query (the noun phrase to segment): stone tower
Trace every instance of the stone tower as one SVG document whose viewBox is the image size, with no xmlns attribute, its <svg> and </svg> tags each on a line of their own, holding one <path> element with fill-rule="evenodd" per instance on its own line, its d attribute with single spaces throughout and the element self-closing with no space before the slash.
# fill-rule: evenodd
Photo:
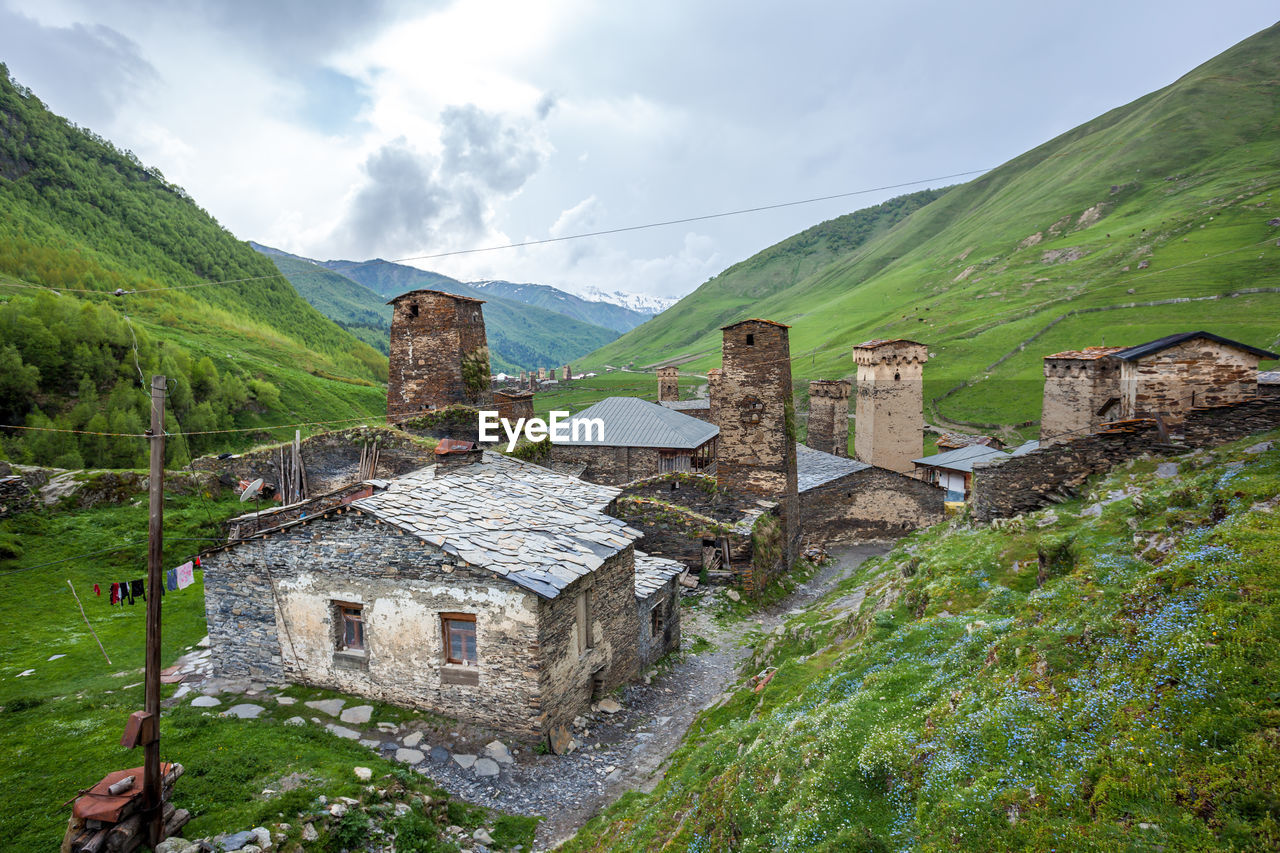
<svg viewBox="0 0 1280 853">
<path fill-rule="evenodd" d="M 389 301 L 393 308 L 390 336 L 388 395 L 388 420 L 398 422 L 453 403 L 479 407 L 491 403 L 489 354 L 482 310 L 483 301 L 432 290 L 416 290 L 401 295 Z"/>
<path fill-rule="evenodd" d="M 661 367 L 657 369 L 658 381 L 658 402 L 675 401 L 679 400 L 678 379 L 678 369 L 674 367 Z"/>
<path fill-rule="evenodd" d="M 1040 439 L 1045 446 L 1085 435 L 1107 420 L 1118 420 L 1121 415 L 1121 361 L 1110 357 L 1123 347 L 1089 347 L 1082 350 L 1055 353 L 1044 358 L 1044 384 Z"/>
<path fill-rule="evenodd" d="M 711 408 L 720 431 L 717 450 L 717 471 L 720 482 L 728 488 L 779 501 L 785 545 L 783 568 L 789 567 L 799 551 L 800 526 L 797 477 L 796 430 L 787 326 L 770 320 L 750 319 L 723 327 L 723 364 L 719 376 L 711 383 Z"/>
<path fill-rule="evenodd" d="M 809 385 L 810 405 L 806 445 L 811 448 L 843 457 L 848 457 L 848 444 L 849 422 L 848 417 L 851 383 L 846 380 L 812 380 Z"/>
<path fill-rule="evenodd" d="M 857 367 L 857 393 L 855 413 L 855 454 L 858 460 L 883 468 L 903 473 L 914 471 L 912 460 L 923 456 L 923 404 L 922 381 L 923 367 L 928 358 L 927 346 L 916 342 L 900 339 L 867 341 L 853 348 L 853 357 Z"/>
<path fill-rule="evenodd" d="M 562 367 L 561 375 L 562 373 L 561 379 L 565 382 L 571 381 L 572 377 L 572 373 L 571 366 L 566 365 Z"/>
</svg>

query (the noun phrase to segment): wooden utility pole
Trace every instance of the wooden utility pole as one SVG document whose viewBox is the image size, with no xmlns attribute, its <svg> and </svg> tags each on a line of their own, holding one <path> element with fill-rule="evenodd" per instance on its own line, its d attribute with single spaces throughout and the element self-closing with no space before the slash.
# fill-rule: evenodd
<svg viewBox="0 0 1280 853">
<path fill-rule="evenodd" d="M 154 375 L 152 383 L 151 394 L 149 509 L 148 592 L 147 604 L 145 678 L 145 711 L 150 720 L 150 737 L 145 740 L 144 787 L 143 798 L 145 833 L 151 848 L 163 840 L 163 826 L 160 754 L 161 602 L 163 588 L 162 555 L 163 489 L 165 446 L 164 413 L 166 390 L 166 376 Z"/>
</svg>

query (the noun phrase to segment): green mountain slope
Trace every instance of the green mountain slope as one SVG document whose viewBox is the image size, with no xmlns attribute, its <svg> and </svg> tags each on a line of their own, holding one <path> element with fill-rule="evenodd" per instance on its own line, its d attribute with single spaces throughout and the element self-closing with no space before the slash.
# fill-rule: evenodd
<svg viewBox="0 0 1280 853">
<path fill-rule="evenodd" d="M 180 430 L 201 431 L 384 412 L 385 359 L 310 307 L 264 258 L 233 237 L 177 187 L 103 139 L 48 112 L 38 98 L 10 79 L 6 70 L 0 76 L 0 361 L 0 422 L 104 432 L 140 432 L 148 410 L 139 375 L 161 370 L 174 379 L 170 410 Z M 137 464 L 146 454 L 142 440 L 5 431 L 3 449 L 13 459 L 64 464 Z M 245 436 L 227 434 L 171 443 L 171 457 L 251 440 Z M 112 296 L 117 288 L 138 293 Z"/>
<path fill-rule="evenodd" d="M 650 319 L 650 315 L 606 302 L 592 302 L 548 285 L 526 283 L 522 284 L 499 280 L 490 280 L 469 283 L 475 288 L 486 294 L 544 308 L 566 316 L 622 333 L 635 328 Z"/>
<path fill-rule="evenodd" d="M 723 273 L 654 321 L 583 360 L 584 366 L 686 360 L 693 370 L 715 366 L 719 359 L 719 325 L 751 315 L 789 323 L 796 381 L 852 375 L 850 346 L 873 337 L 906 337 L 927 342 L 935 356 L 925 374 L 931 417 L 986 424 L 1018 423 L 1039 418 L 1041 355 L 1093 343 L 1137 343 L 1180 330 L 1205 328 L 1261 346 L 1276 345 L 1280 293 L 1246 291 L 1280 287 L 1280 231 L 1268 222 L 1280 215 L 1280 200 L 1272 197 L 1280 181 L 1280 31 L 1280 24 L 1257 34 L 1163 89 L 1093 120 L 898 218 L 873 208 L 854 215 L 891 226 L 831 257 L 789 272 L 783 262 L 785 242 Z M 759 267 L 776 271 L 766 283 L 748 274 Z M 805 233 L 820 238 L 829 223 Z"/>
<path fill-rule="evenodd" d="M 577 359 L 613 340 L 619 335 L 616 331 L 596 325 L 544 308 L 501 297 L 440 274 L 378 259 L 364 262 L 339 260 L 322 262 L 323 266 L 338 272 L 376 293 L 385 300 L 408 291 L 421 288 L 433 289 L 484 300 L 484 315 L 491 356 L 491 368 L 494 372 L 558 366 L 575 363 Z"/>
<path fill-rule="evenodd" d="M 1095 484 L 1091 494 L 1000 529 L 954 521 L 915 534 L 768 637 L 757 637 L 744 674 L 772 673 L 766 685 L 753 678 L 696 719 L 653 792 L 626 794 L 561 849 L 570 850 L 882 851 L 1273 850 L 1280 846 L 1280 555 L 1280 445 L 1261 453 L 1247 450 L 1274 433 L 1182 458 L 1177 477 L 1159 477 L 1154 461 L 1139 461 Z"/>
</svg>

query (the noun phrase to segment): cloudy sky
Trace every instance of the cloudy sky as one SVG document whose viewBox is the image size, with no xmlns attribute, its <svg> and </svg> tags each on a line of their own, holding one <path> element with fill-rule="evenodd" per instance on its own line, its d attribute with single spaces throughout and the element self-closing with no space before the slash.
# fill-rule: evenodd
<svg viewBox="0 0 1280 853">
<path fill-rule="evenodd" d="M 55 111 L 131 150 L 180 185 L 236 235 L 316 258 L 405 258 L 570 235 L 923 180 L 994 166 L 1084 121 L 1163 85 L 1276 20 L 1274 0 L 1194 4 L 1132 0 L 1070 3 L 972 2 L 720 2 L 716 0 L 341 2 L 334 0 L 37 0 L 0 0 L 0 60 Z M 680 296 L 742 258 L 812 224 L 923 186 L 950 183 L 936 179 L 912 187 L 780 210 L 541 246 L 413 262 L 467 280 L 494 278 Z"/>
</svg>

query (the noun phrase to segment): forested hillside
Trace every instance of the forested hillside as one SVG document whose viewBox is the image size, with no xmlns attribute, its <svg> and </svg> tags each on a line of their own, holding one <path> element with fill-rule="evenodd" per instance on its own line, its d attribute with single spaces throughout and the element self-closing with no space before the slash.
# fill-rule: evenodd
<svg viewBox="0 0 1280 853">
<path fill-rule="evenodd" d="M 157 170 L 143 166 L 135 156 L 49 112 L 34 94 L 14 82 L 0 65 L 0 345 L 0 408 L 4 423 L 87 431 L 138 432 L 148 410 L 140 376 L 162 371 L 174 380 L 169 409 L 181 431 L 224 429 L 384 411 L 385 358 L 308 306 L 267 260 L 236 239 Z M 66 465 L 140 464 L 146 443 L 133 439 L 104 444 L 103 437 L 65 433 L 26 434 L 4 429 L 3 452 L 14 460 Z M 172 462 L 193 452 L 251 440 L 252 436 L 228 435 L 170 442 Z"/>
<path fill-rule="evenodd" d="M 804 243 L 825 238 L 834 244 L 833 220 L 732 267 L 644 327 L 582 360 L 585 366 L 681 362 L 698 371 L 719 364 L 719 326 L 749 315 L 790 323 L 793 374 L 801 390 L 808 379 L 852 376 L 851 346 L 869 338 L 902 337 L 926 342 L 934 355 L 924 373 L 928 418 L 984 426 L 1033 421 L 1039 417 L 1042 355 L 1092 344 L 1136 344 L 1174 332 L 1201 328 L 1274 350 L 1280 334 L 1273 318 L 1280 315 L 1280 199 L 1280 132 L 1280 24 L 1253 36 L 1165 88 L 1092 120 L 933 200 L 917 194 L 854 215 L 877 226 L 828 254 L 804 254 Z"/>
</svg>

